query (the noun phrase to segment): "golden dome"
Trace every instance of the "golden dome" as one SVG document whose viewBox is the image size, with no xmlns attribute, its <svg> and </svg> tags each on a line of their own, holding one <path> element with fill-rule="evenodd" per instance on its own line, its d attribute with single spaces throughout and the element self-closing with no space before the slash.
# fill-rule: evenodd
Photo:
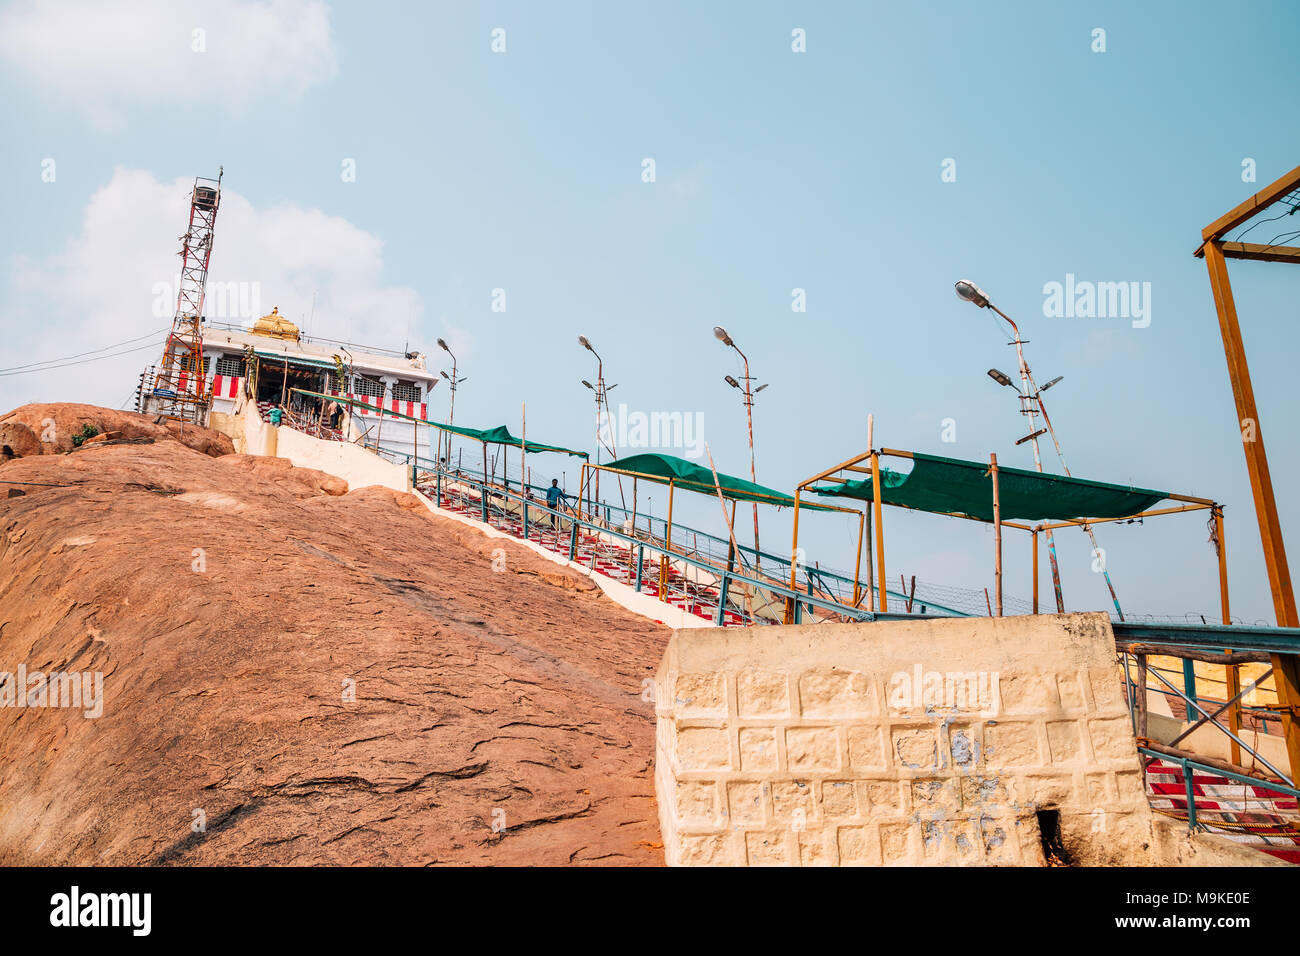
<svg viewBox="0 0 1300 956">
<path fill-rule="evenodd" d="M 259 318 L 250 331 L 253 334 L 286 340 L 300 341 L 300 333 L 299 328 L 286 318 L 278 313 L 278 307 L 273 307 L 272 312 Z"/>
</svg>

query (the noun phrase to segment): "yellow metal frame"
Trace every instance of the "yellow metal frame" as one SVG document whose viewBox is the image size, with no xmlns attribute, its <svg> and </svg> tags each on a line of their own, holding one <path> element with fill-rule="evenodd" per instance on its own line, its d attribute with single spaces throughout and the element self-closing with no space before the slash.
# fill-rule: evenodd
<svg viewBox="0 0 1300 956">
<path fill-rule="evenodd" d="M 1300 623 L 1256 404 L 1227 266 L 1228 259 L 1300 263 L 1300 248 L 1224 241 L 1224 235 L 1247 222 L 1300 187 L 1300 165 L 1203 228 L 1200 243 L 1194 254 L 1205 259 L 1219 323 L 1255 507 L 1277 624 L 1284 627 L 1300 627 Z M 1273 654 L 1272 661 L 1292 777 L 1300 773 L 1300 658 Z"/>
<path fill-rule="evenodd" d="M 1060 528 L 1131 520 L 1192 511 L 1212 510 L 1218 543 L 1220 601 L 1224 623 L 1230 623 L 1226 555 L 1224 544 L 1222 506 L 1210 499 L 1178 494 L 1168 494 L 1165 499 L 1180 502 L 1179 506 L 1154 509 L 1118 518 L 1083 518 L 1041 522 L 1034 524 L 1002 520 L 997 502 L 997 462 L 994 454 L 990 461 L 990 471 L 994 475 L 995 531 L 995 586 L 998 592 L 998 616 L 1001 616 L 1001 528 L 1010 527 L 1032 534 L 1033 560 L 1033 613 L 1038 614 L 1038 533 Z M 914 452 L 888 448 L 870 450 L 846 460 L 799 483 L 796 487 L 792 555 L 791 587 L 794 587 L 793 557 L 798 554 L 799 506 L 803 491 L 818 482 L 847 482 L 838 472 L 873 475 L 879 471 L 881 457 L 914 459 Z M 876 574 L 882 612 L 888 611 L 881 491 L 880 482 L 873 481 L 873 514 Z M 991 523 L 959 512 L 923 512 L 985 523 Z M 863 528 L 860 523 L 858 550 L 858 559 L 860 564 Z M 787 601 L 787 624 L 792 620 L 792 601 Z M 906 510 L 917 510 L 904 505 L 889 505 Z M 857 573 L 855 569 L 855 604 L 857 599 Z M 870 461 L 871 468 L 861 467 L 865 461 Z M 870 609 L 875 610 L 873 597 Z"/>
<path fill-rule="evenodd" d="M 661 601 L 667 601 L 666 591 L 669 555 L 673 550 L 671 536 L 676 483 L 674 479 L 663 479 L 661 476 L 610 467 L 608 465 L 583 462 L 578 497 L 580 511 L 582 506 L 584 488 L 590 488 L 589 470 L 593 473 L 604 471 L 669 486 L 668 514 L 664 546 L 660 561 L 659 589 Z M 752 495 L 742 500 L 752 501 L 756 498 L 761 499 L 757 503 L 769 504 L 776 507 L 790 507 L 786 500 L 763 495 Z M 742 499 L 727 494 L 726 489 L 717 484 L 708 491 L 692 488 L 684 489 L 696 493 L 708 495 L 718 494 L 734 502 Z M 818 503 L 818 510 L 859 514 L 856 509 Z M 798 498 L 796 493 L 794 506 L 796 526 L 798 518 Z M 861 526 L 860 522 L 859 543 L 859 558 L 861 549 Z M 727 571 L 731 570 L 731 561 L 737 558 L 729 558 Z M 855 602 L 858 589 L 855 574 Z M 587 512 L 588 521 L 595 516 Z"/>
</svg>

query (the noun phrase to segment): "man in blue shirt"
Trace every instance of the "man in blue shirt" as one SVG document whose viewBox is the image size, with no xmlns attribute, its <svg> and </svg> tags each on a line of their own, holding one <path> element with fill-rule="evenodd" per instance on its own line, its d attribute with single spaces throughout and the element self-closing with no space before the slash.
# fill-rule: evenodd
<svg viewBox="0 0 1300 956">
<path fill-rule="evenodd" d="M 554 511 L 558 510 L 568 496 L 558 487 L 558 480 L 553 478 L 552 485 L 546 491 L 547 506 Z M 551 527 L 556 530 L 559 526 L 559 514 L 551 514 Z"/>
</svg>

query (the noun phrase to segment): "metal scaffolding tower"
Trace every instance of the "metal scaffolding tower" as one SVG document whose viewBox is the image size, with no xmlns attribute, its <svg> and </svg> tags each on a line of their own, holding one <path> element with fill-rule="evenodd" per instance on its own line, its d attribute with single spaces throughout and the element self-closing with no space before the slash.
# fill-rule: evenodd
<svg viewBox="0 0 1300 956">
<path fill-rule="evenodd" d="M 204 298 L 212 248 L 215 220 L 220 201 L 220 184 L 224 169 L 220 169 L 216 180 L 197 176 L 192 193 L 188 230 L 181 238 L 181 267 L 176 312 L 166 342 L 163 356 L 146 403 L 146 410 L 170 419 L 205 424 L 210 398 L 206 389 L 206 371 L 203 366 L 202 333 Z"/>
</svg>

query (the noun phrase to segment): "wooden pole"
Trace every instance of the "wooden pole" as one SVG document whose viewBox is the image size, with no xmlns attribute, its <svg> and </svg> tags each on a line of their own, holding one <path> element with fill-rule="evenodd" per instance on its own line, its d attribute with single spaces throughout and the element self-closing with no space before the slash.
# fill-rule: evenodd
<svg viewBox="0 0 1300 956">
<path fill-rule="evenodd" d="M 1003 616 L 1002 561 L 1002 539 L 998 473 L 997 456 L 993 452 L 990 459 L 990 471 L 992 479 L 992 491 L 995 546 L 995 591 L 997 616 Z"/>
</svg>

